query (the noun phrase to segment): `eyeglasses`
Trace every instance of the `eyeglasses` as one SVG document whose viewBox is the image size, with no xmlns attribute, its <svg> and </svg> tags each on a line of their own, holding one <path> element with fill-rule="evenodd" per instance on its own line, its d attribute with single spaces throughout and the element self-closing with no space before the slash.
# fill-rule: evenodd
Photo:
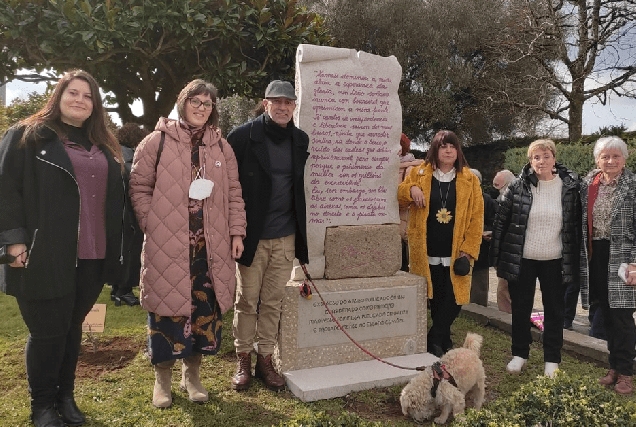
<svg viewBox="0 0 636 427">
<path fill-rule="evenodd" d="M 288 99 L 284 98 L 268 98 L 269 102 L 276 106 L 294 106 L 296 101 Z"/>
<path fill-rule="evenodd" d="M 197 98 L 193 97 L 192 98 L 188 98 L 188 100 L 191 106 L 195 108 L 199 108 L 202 104 L 204 108 L 206 110 L 207 110 L 211 109 L 215 104 L 211 101 L 206 101 L 204 102 Z"/>
</svg>

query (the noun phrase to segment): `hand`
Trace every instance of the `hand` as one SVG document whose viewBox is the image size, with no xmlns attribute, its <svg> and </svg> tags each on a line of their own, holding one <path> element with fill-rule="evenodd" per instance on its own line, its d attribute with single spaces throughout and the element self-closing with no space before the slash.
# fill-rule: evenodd
<svg viewBox="0 0 636 427">
<path fill-rule="evenodd" d="M 425 207 L 425 204 L 424 195 L 422 191 L 419 187 L 413 185 L 410 189 L 410 195 L 414 202 L 417 207 L 421 208 Z"/>
<path fill-rule="evenodd" d="M 636 265 L 630 263 L 627 267 L 626 274 L 625 272 L 626 279 L 625 283 L 630 286 L 636 286 Z"/>
<path fill-rule="evenodd" d="M 25 244 L 14 244 L 12 245 L 8 245 L 7 249 L 7 253 L 17 258 L 12 263 L 8 265 L 11 267 L 16 267 L 14 268 L 24 267 L 27 259 L 27 248 Z"/>
<path fill-rule="evenodd" d="M 241 257 L 244 250 L 243 240 L 241 236 L 232 236 L 232 245 L 231 252 L 232 256 L 234 259 L 238 259 Z"/>
<path fill-rule="evenodd" d="M 468 258 L 469 260 L 473 260 L 473 257 L 466 253 L 462 251 L 460 251 L 460 257 L 463 257 L 461 256 Z"/>
<path fill-rule="evenodd" d="M 482 233 L 482 237 L 484 241 L 491 241 L 492 237 L 492 231 L 485 231 Z"/>
</svg>

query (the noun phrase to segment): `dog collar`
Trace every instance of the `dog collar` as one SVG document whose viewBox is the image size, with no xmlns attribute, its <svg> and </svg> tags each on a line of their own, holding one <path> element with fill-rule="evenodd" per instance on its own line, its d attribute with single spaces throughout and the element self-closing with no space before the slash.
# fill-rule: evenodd
<svg viewBox="0 0 636 427">
<path fill-rule="evenodd" d="M 431 393 L 432 397 L 436 397 L 437 388 L 442 380 L 446 380 L 452 384 L 453 386 L 457 387 L 457 383 L 455 381 L 453 377 L 447 370 L 444 364 L 443 365 L 440 361 L 433 363 L 432 367 L 433 381 L 433 385 L 431 389 Z"/>
</svg>

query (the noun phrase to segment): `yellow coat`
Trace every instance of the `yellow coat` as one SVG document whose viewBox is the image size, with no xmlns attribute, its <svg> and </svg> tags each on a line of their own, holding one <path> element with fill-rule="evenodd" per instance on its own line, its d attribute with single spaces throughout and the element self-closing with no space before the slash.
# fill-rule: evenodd
<svg viewBox="0 0 636 427">
<path fill-rule="evenodd" d="M 478 257 L 482 240 L 484 207 L 483 196 L 479 180 L 467 167 L 456 174 L 456 206 L 454 214 L 454 222 L 450 273 L 457 304 L 462 305 L 470 302 L 470 288 L 472 276 L 472 268 L 470 274 L 465 276 L 458 276 L 453 273 L 452 265 L 461 252 L 465 252 L 473 258 L 471 266 Z M 398 201 L 401 208 L 408 207 L 410 211 L 408 229 L 410 272 L 425 277 L 427 281 L 429 298 L 434 298 L 427 252 L 426 238 L 433 170 L 432 165 L 424 163 L 419 167 L 414 167 L 398 188 Z M 423 192 L 426 203 L 425 208 L 419 208 L 414 205 L 410 192 L 411 186 L 418 186 Z"/>
</svg>

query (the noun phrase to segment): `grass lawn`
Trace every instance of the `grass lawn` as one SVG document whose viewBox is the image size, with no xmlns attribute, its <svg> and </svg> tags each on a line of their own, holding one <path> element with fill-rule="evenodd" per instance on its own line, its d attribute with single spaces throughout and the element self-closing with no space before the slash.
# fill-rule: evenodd
<svg viewBox="0 0 636 427">
<path fill-rule="evenodd" d="M 261 381 L 255 381 L 248 392 L 237 393 L 230 389 L 230 380 L 236 366 L 231 334 L 232 311 L 224 316 L 223 345 L 218 355 L 204 358 L 201 379 L 210 392 L 210 402 L 202 405 L 192 403 L 178 388 L 180 369 L 173 370 L 173 406 L 166 410 L 155 409 L 151 404 L 154 375 L 150 363 L 144 354 L 146 313 L 138 307 L 115 307 L 109 298 L 109 288 L 105 287 L 98 302 L 107 303 L 106 328 L 104 334 L 86 338 L 76 383 L 76 398 L 80 407 L 87 415 L 87 426 L 158 426 L 191 427 L 218 426 L 275 426 L 304 414 L 322 412 L 337 415 L 345 411 L 352 412 L 369 421 L 379 421 L 391 426 L 412 426 L 416 424 L 402 415 L 399 400 L 400 386 L 362 391 L 340 398 L 304 404 L 288 392 L 274 393 L 263 387 Z M 28 332 L 22 320 L 14 298 L 0 294 L 0 311 L 2 318 L 0 325 L 0 426 L 29 426 L 29 401 L 24 363 L 24 346 Z M 505 374 L 505 366 L 509 359 L 510 336 L 495 329 L 479 325 L 460 316 L 453 328 L 455 345 L 461 344 L 467 331 L 473 331 L 485 337 L 482 352 L 487 378 L 486 402 L 490 402 L 501 396 L 507 396 L 521 385 L 544 373 L 541 344 L 533 343 L 528 367 L 520 377 Z M 605 367 L 577 359 L 564 353 L 561 369 L 567 372 L 578 373 L 595 378 L 604 375 Z"/>
</svg>

